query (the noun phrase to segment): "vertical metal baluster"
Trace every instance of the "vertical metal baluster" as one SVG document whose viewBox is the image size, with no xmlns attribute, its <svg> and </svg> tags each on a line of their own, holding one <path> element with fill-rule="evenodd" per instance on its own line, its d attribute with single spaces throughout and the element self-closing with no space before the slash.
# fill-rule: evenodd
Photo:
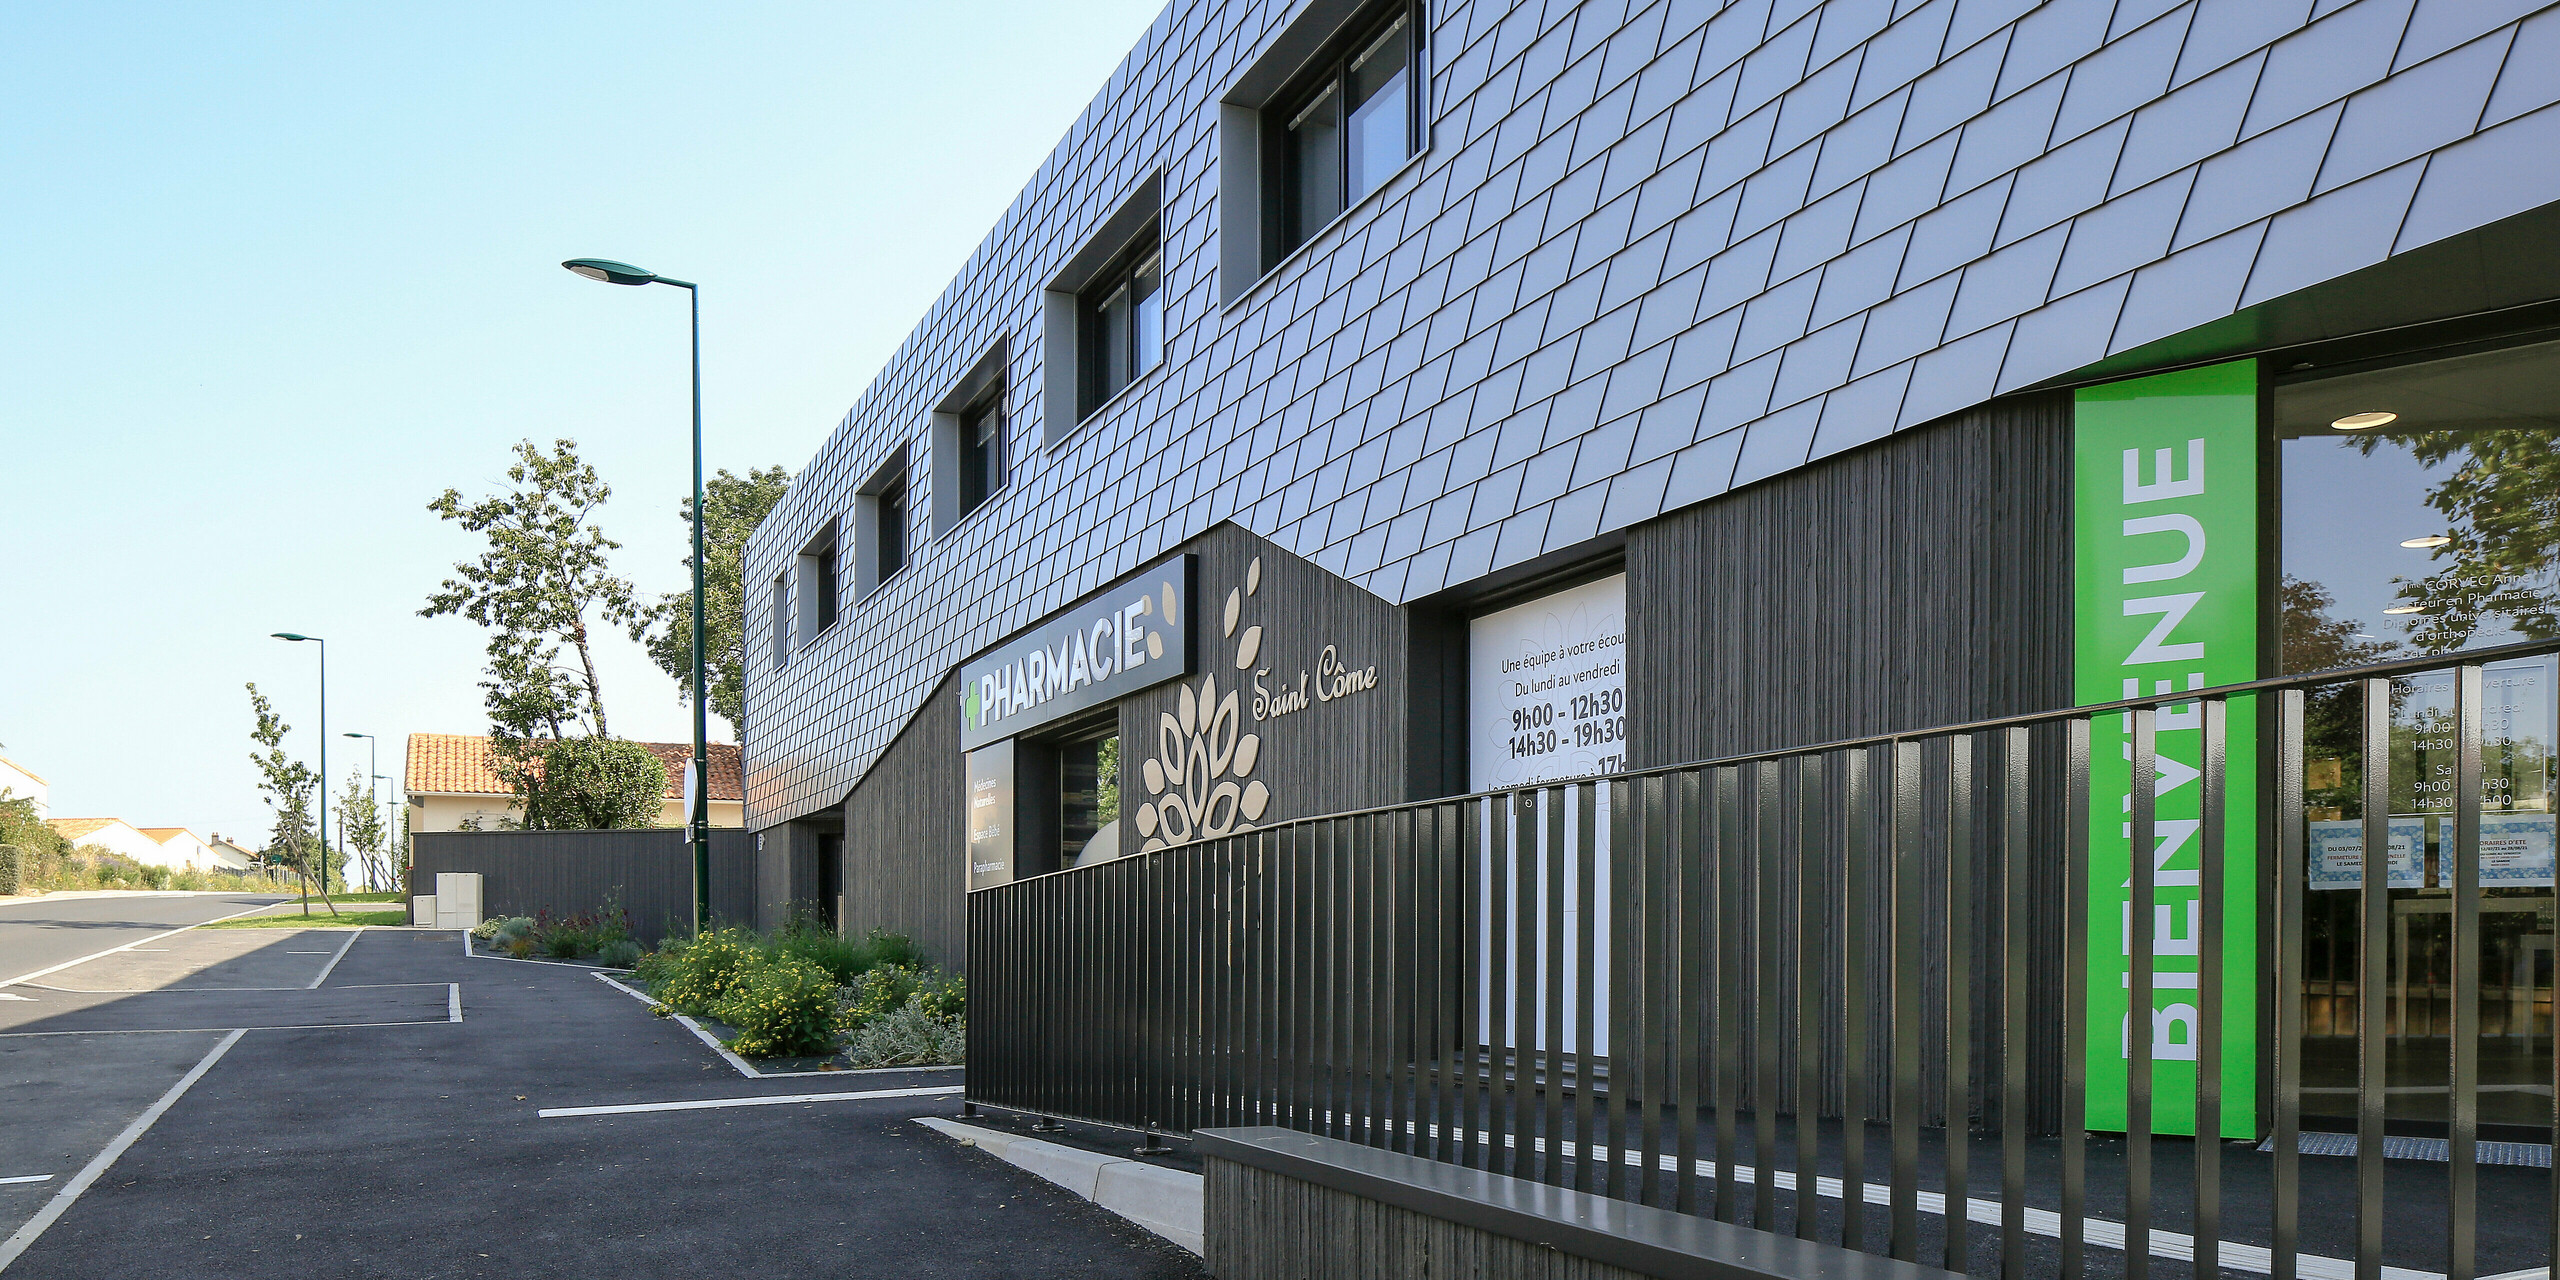
<svg viewBox="0 0 2560 1280">
<path fill-rule="evenodd" d="M 2389 798 L 2391 683 L 2388 679 L 2361 680 L 2363 699 L 2362 873 L 2359 897 L 2361 946 L 2358 959 L 2357 1244 L 2354 1262 L 2357 1280 L 2379 1280 L 2384 1233 L 2383 1197 L 2385 1188 L 2384 1152 L 2387 1073 L 2387 1011 L 2389 900 L 2388 802 Z"/>
<path fill-rule="evenodd" d="M 1434 822 L 1441 898 L 1439 1086 L 1440 1160 L 1464 1164 L 1467 1150 L 1460 1145 L 1470 1116 L 1460 1062 L 1462 1052 L 1471 1052 L 1473 1029 L 1471 1017 L 1475 945 L 1471 870 L 1475 861 L 1467 843 L 1466 802 L 1441 807 Z"/>
<path fill-rule="evenodd" d="M 1417 950 L 1420 936 L 1413 834 L 1416 811 L 1408 808 L 1386 818 L 1384 831 L 1395 889 L 1388 917 L 1389 936 L 1393 941 L 1395 971 L 1392 977 L 1391 1086 L 1389 1121 L 1392 1150 L 1409 1155 L 1415 1151 L 1413 1128 L 1416 1116 L 1416 998 L 1423 971 Z"/>
<path fill-rule="evenodd" d="M 1543 1132 L 1548 1145 L 1539 1178 L 1550 1185 L 1562 1185 L 1565 1177 L 1564 1154 L 1566 1143 L 1563 1120 L 1565 1103 L 1564 1009 L 1567 960 L 1564 907 L 1567 863 L 1566 830 L 1567 788 L 1558 785 L 1543 791 L 1545 887 L 1546 903 L 1544 944 L 1540 949 L 1546 1008 L 1542 1037 L 1545 1046 L 1542 1056 L 1545 1074 Z"/>
<path fill-rule="evenodd" d="M 2451 937 L 2453 956 L 2451 1095 L 2452 1106 L 2448 1148 L 2450 1214 L 2447 1280 L 2473 1280 L 2476 1263 L 2480 910 L 2479 855 L 2483 767 L 2482 718 L 2483 672 L 2479 666 L 2465 664 L 2457 670 L 2457 748 Z"/>
<path fill-rule="evenodd" d="M 2273 1125 L 2271 1280 L 2296 1280 L 2299 1191 L 2299 1121 L 2303 1016 L 2305 853 L 2305 771 L 2306 695 L 2299 689 L 2278 693 L 2277 764 L 2274 784 L 2274 884 L 2277 900 L 2273 989 L 2275 998 Z"/>
<path fill-rule="evenodd" d="M 1642 807 L 1639 818 L 1643 856 L 1640 884 L 1644 941 L 1637 964 L 1642 1042 L 1638 1122 L 1641 1165 L 1637 1201 L 1658 1206 L 1665 1203 L 1659 1163 L 1662 1150 L 1662 1106 L 1669 1067 L 1666 1034 L 1669 1006 L 1665 998 L 1663 973 L 1676 952 L 1668 933 L 1670 917 L 1663 904 L 1667 851 L 1666 780 L 1658 775 L 1642 779 L 1636 786 Z"/>
<path fill-rule="evenodd" d="M 1352 982 L 1358 1005 L 1354 1028 L 1357 1039 L 1356 1068 L 1358 1072 L 1356 1141 L 1375 1147 L 1385 1145 L 1386 1082 L 1380 1067 L 1381 1032 L 1390 1008 L 1381 997 L 1381 983 L 1392 973 L 1377 918 L 1382 902 L 1391 901 L 1390 886 L 1380 873 L 1376 836 L 1377 816 L 1370 813 L 1349 819 L 1353 854 L 1350 864 L 1352 886 L 1357 896 L 1357 953 Z"/>
<path fill-rule="evenodd" d="M 2089 1049 L 2087 1026 L 2091 809 L 2091 722 L 2083 716 L 2065 722 L 2065 818 L 2063 867 L 2065 927 L 2063 992 L 2064 1008 L 2060 1194 L 2060 1273 L 2063 1280 L 2079 1280 L 2085 1273 L 2086 1092 Z"/>
<path fill-rule="evenodd" d="M 1675 1211 L 1694 1215 L 1698 1206 L 1701 1002 L 1707 998 L 1705 913 L 1709 910 L 1699 772 L 1685 769 L 1671 776 L 1674 873 L 1677 879 L 1678 975 L 1671 987 L 1674 1061 L 1670 1095 L 1677 1113 Z"/>
<path fill-rule="evenodd" d="M 1891 1111 L 1890 1254 L 1901 1261 L 1916 1261 L 1918 1254 L 1918 1173 L 1922 1100 L 1923 951 L 1924 877 L 1921 791 L 1923 746 L 1917 741 L 1897 740 L 1891 744 L 1889 786 L 1891 809 L 1890 897 L 1892 917 L 1891 1041 L 1892 1081 Z"/>
<path fill-rule="evenodd" d="M 1784 828 L 1781 786 L 1782 771 L 1777 760 L 1762 760 L 1754 766 L 1753 858 L 1756 917 L 1754 926 L 1755 962 L 1752 970 L 1754 1163 L 1755 1167 L 1753 1227 L 1765 1231 L 1776 1231 L 1776 1127 L 1786 1004 L 1781 998 L 1783 953 L 1782 844 Z"/>
<path fill-rule="evenodd" d="M 1323 944 L 1326 980 L 1323 993 L 1329 1024 L 1326 1040 L 1326 1100 L 1330 1121 L 1325 1131 L 1339 1140 L 1359 1141 L 1354 1125 L 1354 1085 L 1356 1073 L 1353 1045 L 1355 1012 L 1353 997 L 1356 953 L 1354 893 L 1348 821 L 1338 818 L 1324 822 L 1325 897 L 1326 930 Z"/>
<path fill-rule="evenodd" d="M 2208 699 L 2201 705 L 2200 852 L 2201 917 L 2199 921 L 2198 1024 L 2194 1035 L 2197 1055 L 2193 1123 L 2195 1167 L 2194 1251 L 2197 1275 L 2210 1276 L 2218 1271 L 2220 1254 L 2220 1150 L 2223 1025 L 2224 938 L 2227 883 L 2228 706 L 2223 699 Z"/>
<path fill-rule="evenodd" d="M 1944 1124 L 1942 1135 L 1946 1204 L 1943 1268 L 1961 1273 L 1967 1267 L 1971 1112 L 1972 888 L 1975 789 L 1972 735 L 1960 734 L 1947 738 L 1948 764 L 1945 790 L 1947 817 L 1943 894 L 1945 903 Z"/>
<path fill-rule="evenodd" d="M 1432 1159 L 1445 1158 L 1438 1139 L 1446 1114 L 1441 1102 L 1447 1024 L 1441 994 L 1446 980 L 1445 903 L 1438 850 L 1440 805 L 1417 810 L 1411 830 L 1415 882 L 1413 934 L 1417 961 L 1413 1042 L 1416 1071 L 1413 1154 Z"/>
<path fill-rule="evenodd" d="M 1538 927 L 1539 790 L 1525 789 L 1513 795 L 1514 970 L 1513 1063 L 1511 1177 L 1536 1179 L 1538 1155 L 1537 1056 L 1537 995 L 1540 989 Z"/>
<path fill-rule="evenodd" d="M 1269 1043 L 1263 1012 L 1270 985 L 1260 963 L 1263 943 L 1261 894 L 1269 832 L 1258 829 L 1248 835 L 1238 863 L 1236 889 L 1238 907 L 1239 1025 L 1235 1046 L 1238 1086 L 1237 1113 L 1231 1124 L 1248 1126 L 1267 1124 L 1262 1057 Z"/>
<path fill-rule="evenodd" d="M 1739 999 L 1741 982 L 1748 965 L 1740 949 L 1743 899 L 1738 890 L 1739 873 L 1747 861 L 1743 851 L 1738 766 L 1727 766 L 1714 770 L 1714 800 L 1715 968 L 1714 1085 L 1717 1185 L 1714 1217 L 1726 1222 L 1739 1222 L 1737 1104 L 1741 1089 L 1738 1057 L 1744 1021 Z"/>
<path fill-rule="evenodd" d="M 1316 908 L 1322 890 L 1317 853 L 1321 832 L 1319 824 L 1305 823 L 1292 828 L 1290 967 L 1294 986 L 1293 1047 L 1296 1128 L 1308 1133 L 1323 1133 L 1324 1115 L 1319 1080 L 1324 1025 L 1319 1002 L 1320 921 Z"/>
<path fill-rule="evenodd" d="M 1574 1127 L 1577 1155 L 1574 1186 L 1585 1193 L 1599 1191 L 1598 1168 L 1593 1152 L 1598 1142 L 1595 1114 L 1599 1056 L 1594 1049 L 1600 1023 L 1595 1008 L 1599 959 L 1596 939 L 1603 922 L 1597 910 L 1597 786 L 1585 782 L 1574 787 L 1575 824 L 1576 924 L 1575 1007 L 1576 1081 Z"/>
<path fill-rule="evenodd" d="M 1461 952 L 1461 976 L 1456 991 L 1459 1024 L 1453 1066 L 1457 1074 L 1454 1161 L 1463 1166 L 1482 1167 L 1482 1153 L 1476 1139 L 1479 1120 L 1478 1051 L 1483 1040 L 1479 1018 L 1480 998 L 1487 988 L 1485 951 L 1492 941 L 1484 936 L 1483 889 L 1486 862 L 1482 818 L 1484 801 L 1471 799 L 1459 802 L 1456 841 L 1459 896 L 1458 924 L 1465 942 Z"/>
<path fill-rule="evenodd" d="M 2028 1134 L 2029 979 L 2030 927 L 2034 904 L 2029 819 L 2029 797 L 2032 733 L 2027 727 L 2014 727 L 2001 732 L 1999 861 L 2003 883 L 2001 939 L 2002 995 L 2002 1092 L 2001 1275 L 2004 1280 L 2026 1280 L 2026 1157 Z"/>
<path fill-rule="evenodd" d="M 1811 754 L 1798 760 L 1794 824 L 1797 860 L 1797 909 L 1794 927 L 1797 988 L 1796 1031 L 1797 1064 L 1793 1118 L 1796 1140 L 1795 1236 L 1809 1241 L 1818 1238 L 1820 1123 L 1822 1088 L 1822 990 L 1829 963 L 1822 936 L 1823 908 L 1828 888 L 1824 867 L 1827 852 L 1821 800 L 1826 758 Z"/>
<path fill-rule="evenodd" d="M 1629 976 L 1636 967 L 1643 944 L 1641 901 L 1632 886 L 1644 860 L 1634 833 L 1636 806 L 1630 783 L 1622 778 L 1609 782 L 1611 872 L 1610 945 L 1610 1142 L 1608 1152 L 1609 1177 L 1602 1194 L 1629 1199 L 1634 1191 L 1627 1166 L 1633 1095 L 1642 1087 L 1641 1068 L 1644 1010 L 1639 1003 Z"/>
<path fill-rule="evenodd" d="M 2131 767 L 2133 801 L 2129 848 L 2130 890 L 2128 909 L 2123 924 L 2129 969 L 2126 1030 L 2127 1057 L 2126 1146 L 2127 1157 L 2125 1274 L 2129 1280 L 2141 1280 L 2149 1274 L 2152 1176 L 2152 1043 L 2154 1035 L 2154 902 L 2156 895 L 2157 710 L 2146 707 L 2134 710 Z"/>
<path fill-rule="evenodd" d="M 1506 1054 L 1511 1036 L 1509 1027 L 1512 935 L 1511 889 L 1513 882 L 1509 860 L 1516 855 L 1516 836 L 1509 803 L 1488 800 L 1482 808 L 1491 836 L 1484 853 L 1490 903 L 1485 915 L 1487 939 L 1487 976 L 1483 986 L 1486 1014 L 1483 1069 L 1484 1141 L 1488 1144 L 1477 1167 L 1504 1173 L 1507 1151 L 1503 1144 L 1510 1130 L 1505 1117 L 1507 1097 Z"/>
<path fill-rule="evenodd" d="M 1868 1063 L 1870 1013 L 1867 996 L 1869 885 L 1873 869 L 1869 777 L 1872 749 L 1859 746 L 1842 755 L 1842 789 L 1845 824 L 1839 906 L 1842 995 L 1841 1059 L 1843 1064 L 1842 1139 L 1843 1219 L 1840 1244 L 1850 1250 L 1865 1250 L 1866 1186 L 1866 1127 L 1869 1110 Z"/>
</svg>

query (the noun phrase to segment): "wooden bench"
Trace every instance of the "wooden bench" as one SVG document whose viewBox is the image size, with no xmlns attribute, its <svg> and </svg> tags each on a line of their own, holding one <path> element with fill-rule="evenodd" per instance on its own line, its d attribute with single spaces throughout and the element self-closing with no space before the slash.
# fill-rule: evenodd
<svg viewBox="0 0 2560 1280">
<path fill-rule="evenodd" d="M 1221 1280 L 1399 1280 L 1461 1276 L 1477 1280 L 1626 1280 L 1637 1276 L 1711 1280 L 1954 1280 L 1957 1273 L 1277 1127 L 1198 1130 L 1194 1148 L 1205 1160 L 1204 1232 L 1208 1270 Z"/>
</svg>

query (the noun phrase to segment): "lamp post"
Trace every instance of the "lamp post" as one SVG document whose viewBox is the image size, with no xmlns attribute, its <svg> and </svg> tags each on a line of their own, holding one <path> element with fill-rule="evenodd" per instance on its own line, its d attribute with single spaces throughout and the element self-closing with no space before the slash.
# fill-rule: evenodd
<svg viewBox="0 0 2560 1280">
<path fill-rule="evenodd" d="M 326 672 L 325 639 L 294 633 L 271 633 L 272 637 L 292 642 L 313 642 L 319 644 L 319 711 L 320 765 L 317 792 L 317 816 L 316 829 L 325 845 L 327 829 L 326 711 L 325 706 Z M 327 893 L 325 856 L 316 860 L 320 889 L 325 899 Z M 308 914 L 308 894 L 306 889 L 303 911 Z"/>
<path fill-rule="evenodd" d="M 697 932 L 708 929 L 710 900 L 705 633 L 705 570 L 699 301 L 697 285 L 612 260 L 584 258 L 563 261 L 562 267 L 585 278 L 624 286 L 663 284 L 688 290 L 692 327 L 692 545 L 691 657 L 692 665 L 693 754 L 687 796 L 687 839 L 693 848 Z"/>
<path fill-rule="evenodd" d="M 347 732 L 341 735 L 353 739 L 363 739 L 368 741 L 368 773 L 371 780 L 378 782 L 378 742 L 372 734 Z M 371 794 L 372 803 L 371 807 L 379 819 L 378 791 Z M 373 865 L 368 858 L 366 863 L 369 883 Z M 342 814 L 342 833 L 344 819 Z"/>
</svg>

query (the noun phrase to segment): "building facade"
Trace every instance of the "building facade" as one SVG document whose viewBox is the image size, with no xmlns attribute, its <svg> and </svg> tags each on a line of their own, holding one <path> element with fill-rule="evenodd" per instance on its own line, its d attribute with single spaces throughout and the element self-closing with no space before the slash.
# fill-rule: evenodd
<svg viewBox="0 0 2560 1280">
<path fill-rule="evenodd" d="M 767 905 L 826 901 L 850 929 L 900 929 L 957 964 L 967 889 L 1295 817 L 2554 635 L 2560 388 L 2560 12 L 2490 0 L 1830 0 L 1826 3 L 1179 1 L 1157 19 L 751 540 L 745 822 L 758 832 Z M 2548 1035 L 2554 669 L 2538 658 L 2505 668 L 2504 900 L 2504 1036 Z M 2425 901 L 2446 822 L 2422 787 L 2404 798 L 2410 902 Z M 2350 750 L 2311 761 L 2313 844 L 2355 818 Z M 2422 971 L 2434 915 L 2412 906 L 2394 964 Z M 2416 681 L 2402 726 L 2419 755 L 2440 690 Z M 2174 1051 L 2175 1004 L 2154 1015 Z"/>
</svg>

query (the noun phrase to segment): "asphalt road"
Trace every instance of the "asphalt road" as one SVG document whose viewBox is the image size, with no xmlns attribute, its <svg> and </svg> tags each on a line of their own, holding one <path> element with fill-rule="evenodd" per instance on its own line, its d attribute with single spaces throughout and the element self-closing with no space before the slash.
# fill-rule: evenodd
<svg viewBox="0 0 2560 1280">
<path fill-rule="evenodd" d="M 5 1280 L 139 1276 L 466 1278 L 566 1274 L 636 1277 L 886 1275 L 923 1280 L 978 1278 L 1187 1280 L 1204 1275 L 1199 1260 L 1053 1185 L 914 1124 L 913 1116 L 956 1112 L 950 1095 L 548 1117 L 541 1110 L 958 1085 L 952 1071 L 746 1079 L 681 1028 L 579 968 L 463 957 L 456 934 L 402 930 L 190 932 L 18 988 L 36 1000 L 0 1005 L 0 1085 L 46 1123 L 22 1137 L 0 1124 L 0 1176 L 52 1176 L 0 1189 L 0 1236 L 31 1220 L 156 1092 L 199 1065 L 202 1073 L 21 1255 L 6 1263 Z"/>
<path fill-rule="evenodd" d="M 224 917 L 283 899 L 269 894 L 205 893 L 197 894 L 129 894 L 112 897 L 53 897 L 0 907 L 0 986 L 64 962 L 140 941 L 160 933 Z"/>
</svg>

